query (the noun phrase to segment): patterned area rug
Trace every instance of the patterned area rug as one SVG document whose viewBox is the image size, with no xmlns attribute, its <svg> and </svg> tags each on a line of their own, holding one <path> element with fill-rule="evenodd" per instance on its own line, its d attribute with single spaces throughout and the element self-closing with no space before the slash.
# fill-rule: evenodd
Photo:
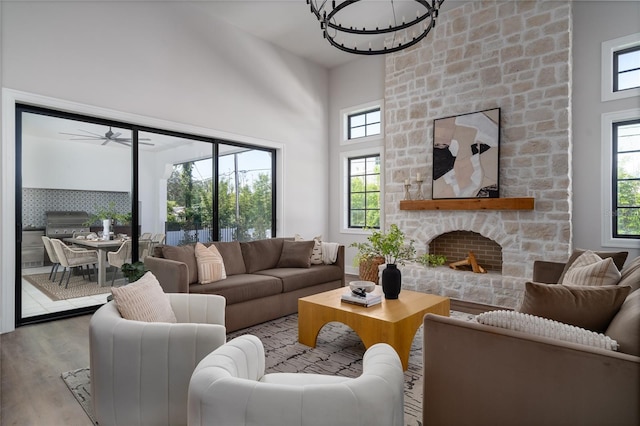
<svg viewBox="0 0 640 426">
<path fill-rule="evenodd" d="M 245 334 L 253 334 L 261 339 L 265 347 L 267 372 L 298 372 L 357 377 L 362 373 L 362 358 L 365 348 L 356 333 L 346 325 L 335 322 L 330 323 L 323 327 L 318 336 L 316 348 L 310 348 L 297 342 L 297 313 L 279 319 L 228 334 L 227 340 Z M 405 374 L 405 425 L 410 426 L 422 426 L 422 325 L 415 336 L 410 353 L 409 366 Z M 90 400 L 89 368 L 84 368 L 61 374 L 63 379 L 95 425 Z M 453 311 L 450 316 L 466 320 L 472 320 L 474 315 Z"/>
<path fill-rule="evenodd" d="M 49 273 L 41 273 L 43 274 L 23 275 L 23 278 L 37 288 L 53 301 L 70 299 L 87 296 L 111 293 L 110 284 L 103 287 L 98 286 L 97 281 L 89 281 L 80 275 L 72 275 L 69 281 L 68 288 L 65 288 L 66 279 L 59 285 L 61 273 L 57 274 L 56 282 L 49 281 Z M 92 279 L 96 279 L 92 271 Z M 118 280 L 115 281 L 116 286 L 119 284 Z M 123 280 L 120 280 L 121 285 Z"/>
</svg>

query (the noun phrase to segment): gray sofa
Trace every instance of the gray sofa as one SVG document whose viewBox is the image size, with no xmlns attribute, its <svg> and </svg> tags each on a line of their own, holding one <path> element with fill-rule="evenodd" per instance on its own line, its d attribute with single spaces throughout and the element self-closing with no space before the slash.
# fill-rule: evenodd
<svg viewBox="0 0 640 426">
<path fill-rule="evenodd" d="M 344 246 L 338 246 L 336 261 L 332 264 L 309 265 L 311 267 L 277 267 L 286 240 L 290 242 L 289 238 L 273 238 L 248 242 L 224 242 L 204 243 L 205 247 L 214 244 L 222 256 L 226 272 L 228 278 L 208 284 L 198 284 L 197 266 L 193 244 L 178 247 L 162 245 L 155 247 L 153 256 L 147 256 L 144 261 L 146 266 L 157 278 L 166 293 L 190 293 L 213 294 L 224 296 L 226 300 L 226 310 L 225 314 L 227 333 L 297 312 L 298 298 L 344 286 Z"/>
<path fill-rule="evenodd" d="M 428 314 L 424 319 L 424 340 L 423 424 L 427 426 L 440 425 L 599 425 L 640 425 L 640 298 L 640 258 L 632 260 L 623 270 L 619 285 L 630 286 L 631 291 L 605 331 L 606 335 L 613 338 L 614 334 L 621 344 L 620 350 L 616 352 L 482 324 L 475 321 L 465 321 Z M 564 269 L 564 264 L 549 262 L 535 262 L 533 281 L 556 284 Z"/>
</svg>

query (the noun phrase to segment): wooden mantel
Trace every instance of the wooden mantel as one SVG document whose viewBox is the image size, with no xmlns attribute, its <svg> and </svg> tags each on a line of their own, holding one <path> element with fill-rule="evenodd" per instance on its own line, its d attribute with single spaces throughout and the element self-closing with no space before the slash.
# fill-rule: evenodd
<svg viewBox="0 0 640 426">
<path fill-rule="evenodd" d="M 417 200 L 406 200 L 400 201 L 400 210 L 534 210 L 534 197 L 521 197 L 519 198 L 480 198 L 458 199 Z"/>
</svg>

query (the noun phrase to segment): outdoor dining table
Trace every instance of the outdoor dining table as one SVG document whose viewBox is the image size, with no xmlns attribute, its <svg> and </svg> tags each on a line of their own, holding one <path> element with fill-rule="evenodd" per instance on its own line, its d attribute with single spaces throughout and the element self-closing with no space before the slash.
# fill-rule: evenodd
<svg viewBox="0 0 640 426">
<path fill-rule="evenodd" d="M 107 257 L 106 253 L 109 251 L 115 251 L 122 245 L 123 241 L 119 239 L 113 240 L 105 240 L 97 239 L 93 240 L 73 238 L 64 238 L 64 241 L 74 245 L 97 250 L 98 256 L 98 286 L 104 286 L 106 282 L 106 277 Z"/>
</svg>

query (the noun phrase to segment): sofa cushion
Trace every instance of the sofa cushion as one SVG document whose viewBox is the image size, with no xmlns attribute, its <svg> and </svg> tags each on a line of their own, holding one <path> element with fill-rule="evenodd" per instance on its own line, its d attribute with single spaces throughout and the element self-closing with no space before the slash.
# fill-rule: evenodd
<svg viewBox="0 0 640 426">
<path fill-rule="evenodd" d="M 621 286 L 625 286 L 627 285 L 631 287 L 631 292 L 634 292 L 640 288 L 640 256 L 631 261 L 631 262 L 622 269 L 621 274 L 621 278 L 617 285 Z"/>
<path fill-rule="evenodd" d="M 586 251 L 577 258 L 566 271 L 559 284 L 568 285 L 600 286 L 603 285 L 616 285 L 620 279 L 621 275 L 614 263 L 612 258 L 603 259 L 591 251 Z"/>
<path fill-rule="evenodd" d="M 292 241 L 284 240 L 282 250 L 277 266 L 279 268 L 309 268 L 311 265 L 311 254 L 315 245 L 314 241 Z"/>
<path fill-rule="evenodd" d="M 282 293 L 283 289 L 282 281 L 275 277 L 256 274 L 239 274 L 230 276 L 223 280 L 208 284 L 202 285 L 196 284 L 190 285 L 189 293 L 204 293 L 221 295 L 225 297 L 227 306 L 254 299 L 257 299 Z"/>
<path fill-rule="evenodd" d="M 246 269 L 246 273 L 250 274 L 261 270 L 275 268 L 279 261 L 282 250 L 284 239 L 282 238 L 274 238 L 245 242 L 241 242 L 240 244 Z"/>
<path fill-rule="evenodd" d="M 549 319 L 513 311 L 499 310 L 487 312 L 476 315 L 476 321 L 482 324 L 523 332 L 533 335 L 545 337 L 575 343 L 582 344 L 608 350 L 618 350 L 618 343 L 609 336 Z"/>
<path fill-rule="evenodd" d="M 111 289 L 114 299 L 117 308 L 123 318 L 130 320 L 149 322 L 161 322 L 176 323 L 177 321 L 169 300 L 155 276 L 150 272 L 146 272 L 144 276 L 137 281 L 121 287 L 114 287 Z"/>
<path fill-rule="evenodd" d="M 322 249 L 322 235 L 313 238 L 314 246 L 311 255 L 310 264 L 323 264 Z M 294 241 L 307 241 L 303 237 L 298 234 L 295 234 Z"/>
<path fill-rule="evenodd" d="M 289 292 L 323 283 L 342 280 L 343 271 L 338 265 L 311 265 L 309 269 L 295 268 L 284 268 L 270 269 L 257 272 L 256 274 L 266 275 L 276 277 L 282 280 L 284 292 Z"/>
<path fill-rule="evenodd" d="M 246 273 L 246 269 L 240 244 L 238 241 L 232 241 L 230 242 L 215 242 L 211 244 L 216 246 L 224 261 L 225 269 L 227 276 Z"/>
<path fill-rule="evenodd" d="M 525 313 L 546 318 L 573 325 L 597 332 L 604 332 L 629 293 L 630 287 L 610 286 L 571 286 L 526 282 L 525 287 L 525 296 L 519 311 Z"/>
<path fill-rule="evenodd" d="M 163 257 L 168 259 L 185 263 L 187 266 L 189 274 L 189 284 L 196 283 L 198 280 L 198 271 L 194 247 L 193 245 L 173 246 L 165 245 L 162 249 Z"/>
<path fill-rule="evenodd" d="M 636 356 L 640 356 L 640 291 L 634 291 L 626 298 L 620 309 L 607 328 L 605 334 L 618 342 L 619 346 L 619 351 Z"/>
<path fill-rule="evenodd" d="M 598 255 L 602 259 L 608 258 L 612 258 L 618 270 L 622 270 L 624 264 L 628 255 L 628 252 L 605 252 L 595 251 L 594 253 Z M 563 277 L 566 272 L 571 266 L 576 259 L 587 250 L 581 249 L 575 249 L 566 263 L 563 271 L 559 279 L 558 283 L 562 282 Z"/>
<path fill-rule="evenodd" d="M 201 284 L 205 284 L 221 280 L 226 278 L 225 265 L 222 257 L 214 244 L 208 247 L 198 242 L 195 246 L 195 254 L 198 267 L 198 282 Z"/>
</svg>

